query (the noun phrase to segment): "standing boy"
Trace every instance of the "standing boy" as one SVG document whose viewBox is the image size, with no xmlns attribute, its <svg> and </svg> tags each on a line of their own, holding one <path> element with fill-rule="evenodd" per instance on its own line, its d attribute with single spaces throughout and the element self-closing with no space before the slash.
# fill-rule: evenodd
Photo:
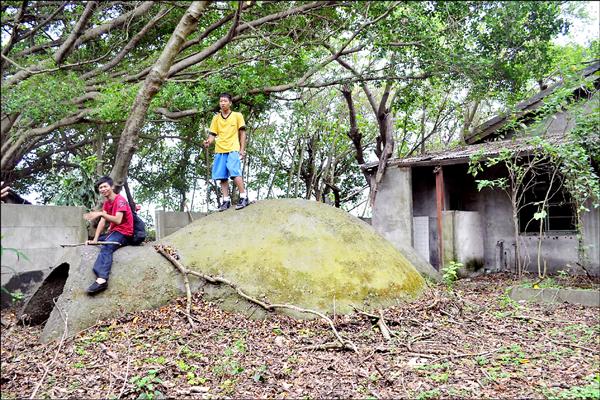
<svg viewBox="0 0 600 400">
<path fill-rule="evenodd" d="M 102 245 L 100 252 L 95 262 L 93 270 L 97 278 L 86 290 L 88 294 L 93 295 L 105 290 L 108 286 L 108 279 L 112 266 L 113 258 L 113 254 L 117 249 L 126 244 L 133 234 L 133 216 L 129 205 L 126 199 L 113 191 L 113 180 L 107 176 L 102 176 L 95 184 L 95 190 L 103 196 L 105 200 L 101 211 L 93 211 L 84 215 L 84 218 L 91 221 L 101 216 L 95 233 L 94 240 L 85 242 L 88 244 L 103 241 L 117 242 L 121 244 L 110 244 Z M 107 220 L 110 224 L 107 234 L 102 234 L 106 225 Z"/>
<path fill-rule="evenodd" d="M 235 210 L 245 208 L 249 203 L 245 189 L 241 169 L 241 161 L 245 156 L 245 148 L 246 136 L 244 119 L 242 114 L 231 110 L 232 100 L 231 94 L 223 93 L 219 97 L 220 112 L 213 117 L 209 130 L 209 136 L 204 142 L 205 149 L 216 140 L 215 151 L 215 157 L 212 169 L 212 180 L 219 180 L 223 196 L 223 201 L 218 211 L 224 211 L 231 207 L 228 179 L 232 179 L 239 190 L 239 201 Z"/>
</svg>

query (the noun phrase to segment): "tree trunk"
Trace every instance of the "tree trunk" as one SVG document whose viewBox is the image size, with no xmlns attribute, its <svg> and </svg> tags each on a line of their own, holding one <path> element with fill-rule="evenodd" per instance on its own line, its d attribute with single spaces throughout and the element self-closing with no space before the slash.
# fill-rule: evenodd
<svg viewBox="0 0 600 400">
<path fill-rule="evenodd" d="M 392 133 L 393 129 L 393 120 L 391 111 L 384 114 L 383 120 L 380 124 L 380 138 L 382 138 L 383 149 L 382 149 L 379 162 L 372 187 L 370 203 L 374 205 L 375 200 L 378 187 L 387 166 L 387 162 L 393 153 L 394 147 L 394 142 Z"/>
<path fill-rule="evenodd" d="M 466 143 L 466 138 L 469 134 L 475 116 L 480 104 L 480 100 L 476 100 L 472 106 L 467 106 L 464 113 L 464 124 L 462 130 L 461 137 L 461 141 L 463 144 Z"/>
<path fill-rule="evenodd" d="M 352 96 L 352 92 L 349 86 L 344 85 L 342 89 L 342 94 L 346 101 L 348 107 L 349 115 L 350 129 L 347 134 L 353 144 L 355 151 L 355 158 L 358 164 L 361 165 L 365 164 L 364 154 L 362 144 L 362 135 L 359 130 L 356 118 L 356 112 Z M 371 183 L 368 173 L 361 169 L 362 172 L 368 185 Z"/>
<path fill-rule="evenodd" d="M 515 190 L 514 187 L 511 196 L 512 206 L 513 210 L 512 214 L 513 222 L 513 227 L 515 243 L 515 267 L 517 275 L 520 278 L 522 275 L 522 270 L 521 255 L 519 239 L 519 233 L 518 210 L 518 204 L 516 188 Z"/>
<path fill-rule="evenodd" d="M 94 141 L 95 151 L 97 163 L 96 164 L 96 174 L 99 176 L 103 175 L 104 165 L 104 156 L 103 139 L 102 135 L 98 132 L 96 132 L 96 137 Z"/>
<path fill-rule="evenodd" d="M 176 56 L 180 51 L 188 36 L 196 29 L 200 15 L 209 5 L 211 1 L 194 1 L 189 7 L 178 24 L 162 53 L 145 80 L 137 95 L 129 117 L 126 123 L 119 142 L 116 159 L 111 174 L 118 192 L 121 188 L 127 176 L 130 163 L 138 145 L 140 131 L 144 121 L 150 102 L 162 85 Z"/>
<path fill-rule="evenodd" d="M 425 141 L 426 121 L 426 107 L 425 100 L 423 100 L 422 112 L 421 119 L 421 137 L 420 152 L 421 154 L 425 154 Z"/>
</svg>

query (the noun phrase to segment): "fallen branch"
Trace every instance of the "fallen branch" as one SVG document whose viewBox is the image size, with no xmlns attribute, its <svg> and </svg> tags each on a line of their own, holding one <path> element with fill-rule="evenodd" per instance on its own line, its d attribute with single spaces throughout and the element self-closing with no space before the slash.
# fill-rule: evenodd
<svg viewBox="0 0 600 400">
<path fill-rule="evenodd" d="M 173 264 L 184 276 L 184 281 L 186 285 L 187 299 L 187 314 L 189 323 L 193 326 L 191 315 L 191 292 L 188 277 L 189 274 L 199 277 L 213 284 L 224 284 L 232 288 L 242 297 L 250 302 L 259 306 L 267 311 L 273 311 L 276 309 L 289 309 L 297 312 L 315 315 L 319 317 L 327 322 L 339 343 L 339 347 L 358 352 L 357 347 L 350 341 L 343 338 L 336 329 L 332 320 L 323 313 L 310 309 L 306 309 L 290 304 L 270 304 L 259 300 L 247 294 L 236 285 L 225 278 L 219 277 L 215 277 L 185 268 L 178 260 L 179 257 L 172 247 L 158 244 L 154 246 L 157 251 Z"/>
<path fill-rule="evenodd" d="M 111 241 L 99 241 L 97 242 L 84 243 L 68 244 L 62 244 L 59 246 L 64 247 L 75 247 L 89 245 L 99 246 L 100 245 L 123 245 L 119 242 Z"/>
<path fill-rule="evenodd" d="M 384 338 L 387 341 L 391 340 L 392 332 L 389 328 L 383 316 L 383 311 L 381 310 L 379 311 L 379 315 L 372 314 L 359 309 L 353 306 L 353 309 L 360 314 L 364 315 L 373 320 L 376 321 L 376 324 Z"/>
<path fill-rule="evenodd" d="M 186 291 L 187 301 L 186 308 L 186 312 L 190 326 L 193 328 L 194 327 L 194 323 L 191 317 L 191 301 L 192 297 L 191 290 L 189 282 L 188 274 L 188 270 L 180 263 L 170 254 L 165 251 L 165 248 L 159 245 L 155 245 L 155 249 L 162 255 L 170 261 L 182 274 L 184 279 L 184 283 Z"/>
</svg>

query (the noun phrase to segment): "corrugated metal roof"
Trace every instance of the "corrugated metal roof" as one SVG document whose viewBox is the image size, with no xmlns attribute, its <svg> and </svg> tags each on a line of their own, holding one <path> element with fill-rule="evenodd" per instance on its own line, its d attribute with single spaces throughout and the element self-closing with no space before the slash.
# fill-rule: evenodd
<svg viewBox="0 0 600 400">
<path fill-rule="evenodd" d="M 506 124 L 509 114 L 504 114 L 496 116 L 481 124 L 469 135 L 464 139 L 469 144 L 484 140 L 487 137 L 496 132 Z M 564 82 L 560 81 L 518 104 L 515 108 L 514 115 L 521 117 L 528 113 L 537 109 L 543 104 L 543 99 L 550 95 L 559 88 L 563 86 Z M 600 77 L 596 72 L 600 71 L 600 61 L 596 61 L 581 71 L 581 76 L 589 80 L 598 80 Z"/>
<path fill-rule="evenodd" d="M 447 151 L 443 151 L 400 159 L 392 159 L 388 161 L 388 167 L 393 166 L 432 166 L 468 163 L 471 157 L 477 154 L 481 154 L 485 158 L 496 156 L 504 149 L 510 150 L 523 155 L 532 153 L 536 150 L 535 146 L 531 144 L 531 137 L 522 137 L 508 140 L 499 140 L 470 145 L 466 145 L 462 147 Z M 543 137 L 552 144 L 559 144 L 566 140 L 563 135 L 547 135 Z M 378 166 L 377 162 L 362 165 L 363 169 L 368 171 L 372 170 Z"/>
</svg>

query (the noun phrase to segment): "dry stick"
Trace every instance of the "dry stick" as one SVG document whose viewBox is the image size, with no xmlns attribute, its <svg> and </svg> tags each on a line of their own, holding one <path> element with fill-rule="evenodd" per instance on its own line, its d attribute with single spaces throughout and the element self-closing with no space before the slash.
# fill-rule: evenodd
<svg viewBox="0 0 600 400">
<path fill-rule="evenodd" d="M 97 242 L 84 243 L 70 244 L 62 244 L 59 246 L 64 247 L 75 247 L 89 245 L 123 245 L 119 242 L 111 241 L 99 241 Z"/>
<path fill-rule="evenodd" d="M 600 352 L 597 350 L 576 344 L 565 342 L 560 342 L 552 339 L 546 335 L 541 335 L 549 341 L 557 345 L 562 346 L 577 348 L 587 351 L 593 354 L 599 354 Z"/>
<path fill-rule="evenodd" d="M 379 311 L 380 318 L 378 319 L 377 326 L 379 327 L 380 331 L 384 337 L 385 340 L 387 341 L 391 340 L 391 332 L 386 323 L 383 314 L 383 310 Z"/>
<path fill-rule="evenodd" d="M 366 316 L 377 321 L 376 324 L 384 338 L 387 341 L 391 340 L 392 332 L 389 328 L 384 318 L 382 309 L 379 311 L 379 315 L 372 314 L 361 310 L 353 306 L 354 311 Z"/>
<path fill-rule="evenodd" d="M 489 355 L 497 352 L 502 349 L 500 348 L 489 351 L 477 353 L 468 353 L 451 355 L 438 358 L 434 361 L 437 363 L 440 361 L 450 359 L 460 358 L 467 357 L 476 357 Z"/>
<path fill-rule="evenodd" d="M 389 379 L 385 373 L 381 370 L 377 363 L 373 364 L 374 367 L 381 376 L 388 384 L 392 384 L 393 382 L 393 380 Z"/>
<path fill-rule="evenodd" d="M 268 311 L 272 311 L 277 308 L 288 309 L 303 313 L 312 314 L 318 316 L 327 322 L 332 330 L 336 338 L 340 343 L 342 348 L 346 348 L 358 352 L 357 348 L 351 341 L 343 339 L 335 327 L 332 320 L 324 314 L 314 310 L 301 308 L 290 304 L 268 304 L 246 294 L 238 286 L 226 279 L 221 277 L 214 277 L 190 270 L 186 269 L 180 262 L 171 255 L 165 251 L 161 245 L 156 245 L 155 249 L 172 263 L 184 276 L 187 283 L 185 288 L 188 292 L 188 311 L 191 307 L 191 293 L 187 276 L 189 274 L 199 277 L 211 283 L 222 283 L 231 287 L 242 297 Z M 188 319 L 191 320 L 190 315 L 188 315 Z"/>
<path fill-rule="evenodd" d="M 38 391 L 42 385 L 50 369 L 50 366 L 55 363 L 61 350 L 65 340 L 68 334 L 68 313 L 64 317 L 62 310 L 57 305 L 55 300 L 53 300 L 55 306 L 58 310 L 60 315 L 64 322 L 64 331 L 54 357 L 51 362 L 44 366 L 44 372 L 29 399 L 35 399 Z"/>
<path fill-rule="evenodd" d="M 189 283 L 188 272 L 184 266 L 180 263 L 173 257 L 165 251 L 163 247 L 158 245 L 154 247 L 158 252 L 170 261 L 183 275 L 186 292 L 187 299 L 186 310 L 188 321 L 191 327 L 194 328 L 194 323 L 191 317 L 191 304 L 192 298 L 190 285 Z"/>
</svg>

